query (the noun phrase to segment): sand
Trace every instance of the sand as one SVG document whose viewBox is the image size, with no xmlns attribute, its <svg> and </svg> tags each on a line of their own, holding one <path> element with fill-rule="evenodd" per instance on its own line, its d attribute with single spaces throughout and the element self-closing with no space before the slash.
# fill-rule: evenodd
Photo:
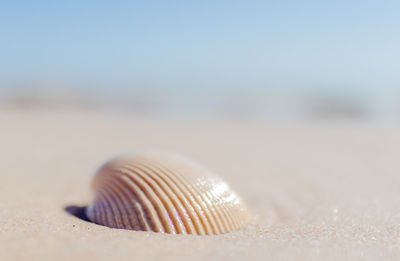
<svg viewBox="0 0 400 261">
<path fill-rule="evenodd" d="M 316 126 L 263 125 L 254 123 L 234 123 L 153 119 L 148 119 L 76 110 L 56 111 L 1 109 L 0 114 L 0 260 L 206 260 L 228 259 L 233 260 L 334 260 L 342 259 L 357 260 L 395 260 L 400 258 L 400 133 L 398 127 L 379 127 L 343 124 Z M 95 171 L 109 157 L 138 148 L 158 148 L 177 152 L 188 156 L 218 173 L 245 199 L 252 213 L 251 223 L 244 230 L 219 236 L 196 236 L 172 235 L 111 229 L 82 220 L 65 211 L 66 207 L 83 206 L 91 200 L 90 182 Z"/>
</svg>

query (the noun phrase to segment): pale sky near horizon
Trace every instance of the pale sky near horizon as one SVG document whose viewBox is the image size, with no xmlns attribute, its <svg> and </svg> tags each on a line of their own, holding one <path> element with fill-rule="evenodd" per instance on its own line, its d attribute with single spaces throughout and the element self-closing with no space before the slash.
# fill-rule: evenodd
<svg viewBox="0 0 400 261">
<path fill-rule="evenodd" d="M 400 89 L 400 1 L 213 1 L 200 1 L 9 1 L 0 3 L 0 86 L 29 86 L 59 84 L 73 87 L 92 86 L 129 88 L 163 88 L 197 90 L 209 89 L 226 90 L 293 90 L 314 89 L 330 92 L 356 92 Z"/>
</svg>

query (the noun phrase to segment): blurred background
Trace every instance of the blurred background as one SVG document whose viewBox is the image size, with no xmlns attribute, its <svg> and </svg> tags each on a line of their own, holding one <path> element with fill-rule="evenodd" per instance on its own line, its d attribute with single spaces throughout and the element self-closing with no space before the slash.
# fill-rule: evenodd
<svg viewBox="0 0 400 261">
<path fill-rule="evenodd" d="M 202 119 L 271 122 L 314 122 L 347 121 L 377 123 L 400 123 L 400 1 L 223 1 L 89 1 L 3 1 L 0 10 L 0 107 L 25 110 L 44 109 L 82 109 L 133 115 L 140 117 L 176 117 L 184 119 Z"/>
</svg>

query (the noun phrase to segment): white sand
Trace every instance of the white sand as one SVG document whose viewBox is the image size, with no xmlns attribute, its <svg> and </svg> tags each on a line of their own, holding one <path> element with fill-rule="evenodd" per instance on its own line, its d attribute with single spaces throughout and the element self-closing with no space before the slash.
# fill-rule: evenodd
<svg viewBox="0 0 400 261">
<path fill-rule="evenodd" d="M 238 260 L 334 260 L 345 259 L 357 260 L 400 259 L 400 128 L 378 128 L 358 126 L 292 127 L 264 127 L 253 124 L 244 125 L 219 123 L 154 121 L 77 111 L 31 112 L 2 109 L 0 116 L 0 260 L 118 260 L 166 260 L 170 259 L 195 260 L 233 259 Z M 64 208 L 71 205 L 83 205 L 90 201 L 91 193 L 89 187 L 92 176 L 97 167 L 110 157 L 137 148 L 160 148 L 185 154 L 218 173 L 246 200 L 253 214 L 252 222 L 245 230 L 220 236 L 183 236 L 110 229 L 83 221 L 67 213 Z"/>
</svg>

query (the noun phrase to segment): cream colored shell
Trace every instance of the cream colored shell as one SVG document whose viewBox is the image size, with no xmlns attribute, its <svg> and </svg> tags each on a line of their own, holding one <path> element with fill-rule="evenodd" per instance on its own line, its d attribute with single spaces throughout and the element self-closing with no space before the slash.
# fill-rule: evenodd
<svg viewBox="0 0 400 261">
<path fill-rule="evenodd" d="M 249 213 L 241 198 L 223 181 L 199 165 L 181 156 L 162 153 L 146 152 L 116 158 L 106 163 L 97 173 L 93 182 L 95 197 L 93 202 L 86 210 L 86 215 L 92 222 L 113 228 L 171 233 L 176 234 L 196 234 L 200 235 L 219 234 L 241 229 L 249 220 Z"/>
</svg>

